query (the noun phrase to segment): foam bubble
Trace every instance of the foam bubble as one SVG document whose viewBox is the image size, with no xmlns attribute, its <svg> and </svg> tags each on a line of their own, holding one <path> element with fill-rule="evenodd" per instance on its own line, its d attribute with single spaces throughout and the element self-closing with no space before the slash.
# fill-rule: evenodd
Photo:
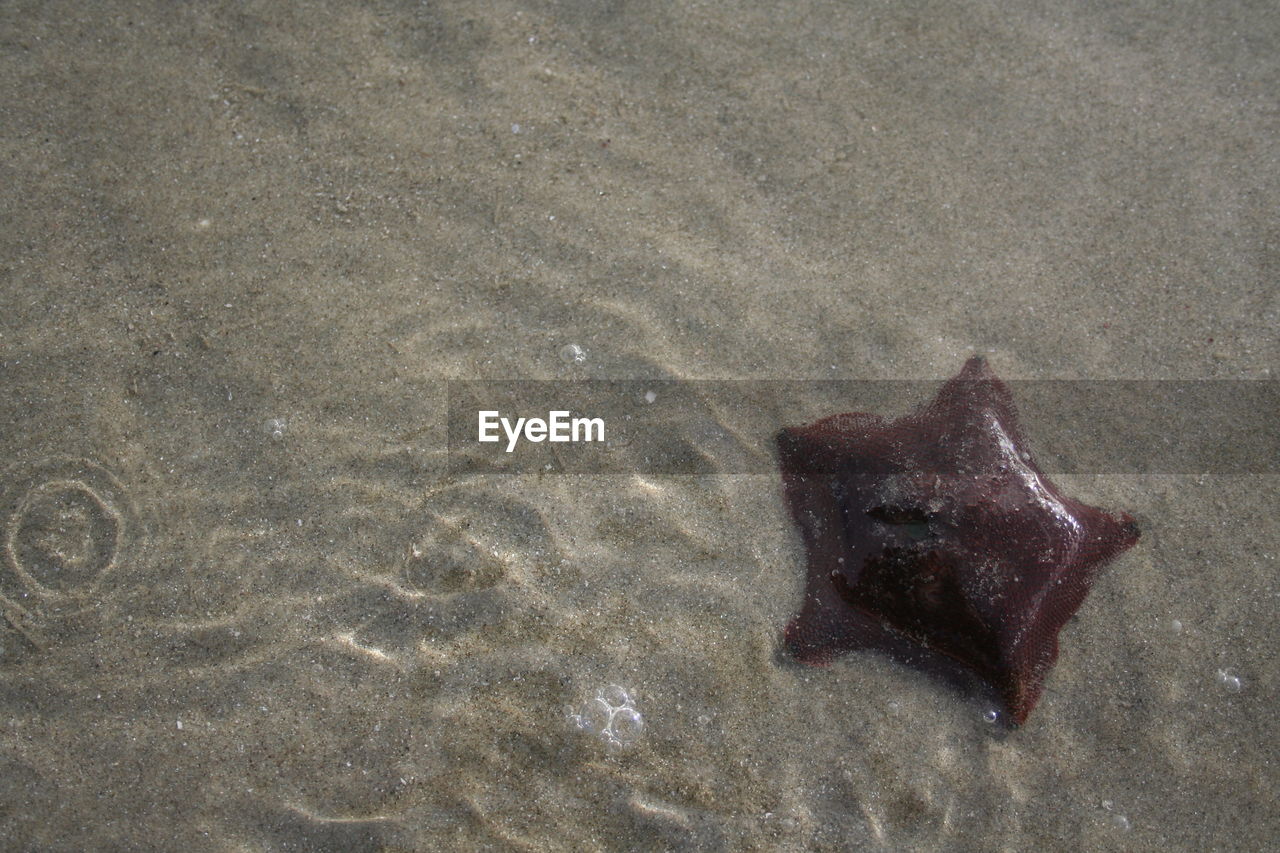
<svg viewBox="0 0 1280 853">
<path fill-rule="evenodd" d="M 1103 799 L 1100 804 L 1103 810 L 1108 812 L 1108 820 L 1113 827 L 1121 831 L 1128 831 L 1131 827 L 1131 823 L 1127 816 L 1115 810 L 1115 804 L 1110 799 Z"/>
<path fill-rule="evenodd" d="M 562 347 L 558 353 L 562 361 L 567 364 L 583 364 L 587 358 L 587 353 L 582 347 L 576 344 L 570 343 Z"/>
<path fill-rule="evenodd" d="M 623 745 L 635 742 L 643 732 L 644 724 L 641 714 L 632 708 L 621 708 L 615 713 L 610 723 L 609 729 L 613 738 L 619 745 Z"/>
</svg>

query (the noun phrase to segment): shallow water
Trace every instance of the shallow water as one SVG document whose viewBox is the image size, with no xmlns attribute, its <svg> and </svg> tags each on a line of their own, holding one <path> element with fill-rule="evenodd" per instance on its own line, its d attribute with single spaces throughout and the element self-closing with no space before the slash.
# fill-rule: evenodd
<svg viewBox="0 0 1280 853">
<path fill-rule="evenodd" d="M 175 6 L 48 4 L 0 9 L 0 356 L 4 625 L 0 632 L 0 846 L 15 849 L 490 849 L 1255 850 L 1276 835 L 1274 608 L 1280 509 L 1275 473 L 1099 471 L 1055 476 L 1067 494 L 1138 517 L 1144 539 L 1109 567 L 1062 638 L 1062 656 L 1028 725 L 1013 732 L 987 721 L 988 704 L 875 654 L 851 654 L 827 669 L 803 668 L 780 654 L 781 629 L 801 601 L 804 559 L 771 467 L 729 465 L 730 449 L 704 441 L 707 423 L 749 444 L 760 413 L 723 411 L 675 430 L 709 467 L 701 473 L 466 473 L 447 456 L 448 382 L 462 380 L 944 379 L 977 351 L 1006 379 L 1270 379 L 1277 361 L 1275 266 L 1277 17 L 1271 10 L 1216 3 L 1213 16 L 1139 4 L 1125 9 L 812 3 L 787 5 L 441 4 Z M 816 415 L 801 389 L 790 424 Z"/>
</svg>

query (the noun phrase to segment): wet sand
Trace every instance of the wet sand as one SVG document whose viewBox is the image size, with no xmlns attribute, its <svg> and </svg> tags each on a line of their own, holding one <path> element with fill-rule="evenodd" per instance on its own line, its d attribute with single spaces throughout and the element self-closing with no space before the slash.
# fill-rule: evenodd
<svg viewBox="0 0 1280 853">
<path fill-rule="evenodd" d="M 984 722 L 984 704 L 880 656 L 855 653 L 822 670 L 780 656 L 781 629 L 801 602 L 804 558 L 775 473 L 459 475 L 446 458 L 447 381 L 488 379 L 945 379 L 978 352 L 1006 379 L 1272 379 L 1277 366 L 1276 225 L 1280 13 L 1266 4 L 1021 5 L 496 3 L 7 5 L 0 10 L 0 343 L 4 625 L 0 633 L 0 845 L 8 849 L 369 850 L 1259 850 L 1277 836 L 1275 602 L 1280 510 L 1276 474 L 1098 471 L 1056 478 L 1067 494 L 1138 517 L 1144 539 L 1110 567 L 1062 638 L 1062 656 L 1028 725 L 1010 733 Z M 610 684 L 624 688 L 643 728 L 618 717 L 620 748 L 574 721 Z"/>
</svg>

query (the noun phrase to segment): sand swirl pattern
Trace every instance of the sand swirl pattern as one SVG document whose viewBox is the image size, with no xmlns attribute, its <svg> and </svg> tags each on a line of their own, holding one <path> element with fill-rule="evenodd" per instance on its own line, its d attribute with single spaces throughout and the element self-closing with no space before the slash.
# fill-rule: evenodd
<svg viewBox="0 0 1280 853">
<path fill-rule="evenodd" d="M 7 516 L 3 533 L 3 571 L 0 575 L 0 600 L 6 620 L 31 645 L 41 649 L 47 645 L 46 626 L 91 606 L 102 579 L 137 552 L 142 543 L 141 528 L 135 511 L 121 482 L 106 469 L 87 459 L 53 456 L 10 468 L 4 475 L 3 510 Z"/>
</svg>

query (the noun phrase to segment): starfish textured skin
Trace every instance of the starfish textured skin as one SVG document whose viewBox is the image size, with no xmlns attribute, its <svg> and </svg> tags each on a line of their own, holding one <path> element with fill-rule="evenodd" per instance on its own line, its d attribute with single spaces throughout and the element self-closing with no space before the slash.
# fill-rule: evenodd
<svg viewBox="0 0 1280 853">
<path fill-rule="evenodd" d="M 802 663 L 823 664 L 853 649 L 875 648 L 953 677 L 966 669 L 994 688 L 1014 724 L 1022 724 L 1036 704 L 1058 653 L 1058 633 L 1080 606 L 1101 567 L 1138 541 L 1138 527 L 1130 515 L 1097 509 L 1062 495 L 1027 452 L 1010 391 L 977 355 L 922 408 L 894 421 L 863 413 L 837 414 L 804 427 L 784 429 L 776 436 L 786 499 L 803 538 L 809 567 L 803 607 L 785 629 L 785 646 Z"/>
</svg>

